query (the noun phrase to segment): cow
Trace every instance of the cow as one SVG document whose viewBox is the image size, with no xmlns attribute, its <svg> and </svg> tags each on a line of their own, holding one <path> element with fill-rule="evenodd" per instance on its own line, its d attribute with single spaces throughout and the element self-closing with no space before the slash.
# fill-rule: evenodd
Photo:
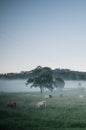
<svg viewBox="0 0 86 130">
<path fill-rule="evenodd" d="M 48 96 L 51 98 L 54 96 L 50 95 Z"/>
<path fill-rule="evenodd" d="M 83 98 L 83 95 L 79 95 L 80 98 Z"/>
<path fill-rule="evenodd" d="M 60 93 L 60 97 L 63 97 L 62 93 L 61 95 Z"/>
<path fill-rule="evenodd" d="M 44 98 L 46 99 L 51 98 L 52 98 L 52 95 L 46 95 Z"/>
<path fill-rule="evenodd" d="M 7 104 L 8 107 L 15 108 L 16 106 L 16 102 L 11 102 Z"/>
<path fill-rule="evenodd" d="M 37 104 L 37 108 L 46 108 L 46 101 L 39 101 Z"/>
</svg>

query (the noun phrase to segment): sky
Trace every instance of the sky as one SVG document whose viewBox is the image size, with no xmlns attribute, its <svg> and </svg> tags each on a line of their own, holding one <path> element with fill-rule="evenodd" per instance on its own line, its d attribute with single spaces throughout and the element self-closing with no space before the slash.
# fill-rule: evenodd
<svg viewBox="0 0 86 130">
<path fill-rule="evenodd" d="M 86 73 L 86 58 L 85 60 L 86 52 L 86 0 L 0 0 L 0 73 L 6 73 L 15 72 L 28 71 L 35 68 L 40 65 L 41 66 L 45 67 L 46 66 L 50 67 L 53 69 L 58 68 L 69 69 L 77 71 L 85 71 Z"/>
</svg>

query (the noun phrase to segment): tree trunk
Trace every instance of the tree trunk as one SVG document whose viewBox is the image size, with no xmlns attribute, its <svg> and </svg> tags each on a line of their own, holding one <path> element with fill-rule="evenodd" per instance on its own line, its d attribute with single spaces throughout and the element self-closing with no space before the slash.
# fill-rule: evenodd
<svg viewBox="0 0 86 130">
<path fill-rule="evenodd" d="M 41 91 L 42 94 L 42 87 L 40 87 Z"/>
<path fill-rule="evenodd" d="M 43 90 L 42 86 L 41 85 L 40 90 L 42 94 Z"/>
</svg>

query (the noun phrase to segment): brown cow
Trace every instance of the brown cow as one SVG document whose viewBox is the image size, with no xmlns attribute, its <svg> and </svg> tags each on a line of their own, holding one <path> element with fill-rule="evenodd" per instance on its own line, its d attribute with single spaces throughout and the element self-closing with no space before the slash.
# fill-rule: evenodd
<svg viewBox="0 0 86 130">
<path fill-rule="evenodd" d="M 15 108 L 16 106 L 16 102 L 11 102 L 7 104 L 8 107 Z"/>
</svg>

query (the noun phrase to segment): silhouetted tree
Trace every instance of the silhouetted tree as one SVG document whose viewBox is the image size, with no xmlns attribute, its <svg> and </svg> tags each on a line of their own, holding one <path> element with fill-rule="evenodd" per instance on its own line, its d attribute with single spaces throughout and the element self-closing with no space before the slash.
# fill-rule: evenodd
<svg viewBox="0 0 86 130">
<path fill-rule="evenodd" d="M 65 84 L 64 80 L 60 78 L 56 78 L 55 81 L 55 87 L 61 89 L 62 90 L 64 88 Z"/>
<path fill-rule="evenodd" d="M 32 71 L 33 75 L 33 76 L 28 79 L 26 85 L 30 84 L 32 88 L 33 87 L 39 87 L 41 91 L 41 94 L 43 92 L 43 88 L 48 88 L 49 90 L 53 90 L 53 86 L 54 82 L 53 79 L 52 72 L 51 68 L 47 67 L 41 68 L 43 67 L 39 66 L 37 68 Z"/>
</svg>

